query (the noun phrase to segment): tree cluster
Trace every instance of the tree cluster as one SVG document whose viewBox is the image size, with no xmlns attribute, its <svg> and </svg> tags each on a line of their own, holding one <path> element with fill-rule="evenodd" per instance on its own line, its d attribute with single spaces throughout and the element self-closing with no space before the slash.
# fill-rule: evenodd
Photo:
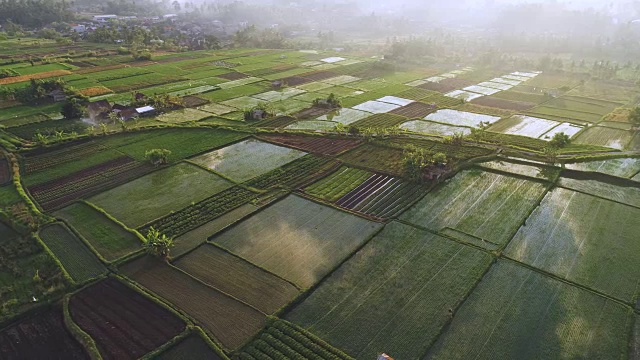
<svg viewBox="0 0 640 360">
<path fill-rule="evenodd" d="M 69 3 L 64 0 L 59 1 L 53 0 L 0 0 L 0 24 L 14 24 L 30 28 L 36 28 L 44 26 L 54 22 L 64 22 L 72 20 L 75 17 L 69 8 Z M 5 31 L 11 35 L 20 29 L 13 26 L 4 26 Z"/>
<path fill-rule="evenodd" d="M 416 181 L 422 181 L 431 167 L 436 166 L 442 166 L 447 165 L 448 161 L 446 154 L 442 153 L 431 153 L 424 149 L 413 145 L 408 145 L 404 151 L 403 163 L 406 175 L 410 178 Z"/>
</svg>

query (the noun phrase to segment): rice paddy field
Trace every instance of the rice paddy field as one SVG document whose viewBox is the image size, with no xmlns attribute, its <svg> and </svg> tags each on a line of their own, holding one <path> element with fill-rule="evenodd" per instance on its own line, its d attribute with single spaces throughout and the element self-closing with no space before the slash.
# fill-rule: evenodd
<svg viewBox="0 0 640 360">
<path fill-rule="evenodd" d="M 441 185 L 400 216 L 400 220 L 435 231 L 445 231 L 449 234 L 454 234 L 462 241 L 490 249 L 502 248 L 511 238 L 546 191 L 545 183 L 516 178 L 489 172 L 469 170 L 462 172 L 447 183 Z"/>
<path fill-rule="evenodd" d="M 115 46 L 78 43 L 61 48 L 53 41 L 0 40 L 0 50 L 12 53 L 1 67 L 17 73 L 0 81 L 8 89 L 24 88 L 33 79 L 61 79 L 94 101 L 129 106 L 134 94 L 180 97 L 186 107 L 118 123 L 110 120 L 64 119 L 60 112 L 64 102 L 29 105 L 0 98 L 0 358 L 90 358 L 97 351 L 103 359 L 375 359 L 383 352 L 396 359 L 633 359 L 639 355 L 639 299 L 640 136 L 628 117 L 640 93 L 633 81 L 592 79 L 567 70 L 543 72 L 501 65 L 453 64 L 448 60 L 390 66 L 379 57 L 346 51 L 233 49 L 154 53 L 150 61 L 133 61 L 130 55 L 119 55 Z M 164 246 L 147 237 L 151 229 L 174 240 L 166 257 L 153 250 Z M 424 151 L 421 172 L 411 173 L 409 145 Z M 549 152 L 549 140 L 560 132 L 572 138 L 568 146 Z M 152 164 L 146 153 L 153 149 L 168 149 L 166 160 Z M 47 63 L 26 61 L 35 52 L 47 55 Z M 342 105 L 336 108 L 324 103 L 331 93 Z M 448 159 L 441 165 L 429 161 L 438 152 Z M 65 60 L 68 50 L 83 53 Z M 257 119 L 244 120 L 248 111 Z"/>
</svg>

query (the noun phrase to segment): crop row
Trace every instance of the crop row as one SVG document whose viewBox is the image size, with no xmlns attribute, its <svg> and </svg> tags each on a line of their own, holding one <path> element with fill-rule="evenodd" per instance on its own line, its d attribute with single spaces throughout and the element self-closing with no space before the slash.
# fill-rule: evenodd
<svg viewBox="0 0 640 360">
<path fill-rule="evenodd" d="M 321 339 L 285 321 L 279 320 L 264 331 L 259 338 L 255 340 L 238 355 L 241 360 L 262 359 L 303 359 L 322 360 L 329 359 L 333 360 L 352 359 L 351 357 L 339 350 L 331 346 Z"/>
<path fill-rule="evenodd" d="M 305 188 L 305 192 L 312 195 L 331 202 L 336 201 L 360 185 L 373 175 L 372 173 L 365 170 L 347 167 L 343 167 L 331 175 Z"/>
<path fill-rule="evenodd" d="M 536 104 L 528 102 L 518 101 L 514 101 L 503 99 L 488 97 L 483 97 L 473 100 L 473 103 L 479 105 L 483 106 L 494 107 L 509 110 L 520 111 L 524 111 L 533 108 Z"/>
<path fill-rule="evenodd" d="M 40 155 L 27 155 L 24 160 L 25 166 L 25 174 L 29 174 L 64 163 L 84 157 L 98 152 L 103 150 L 105 148 L 92 142 L 85 143 L 56 150 Z"/>
<path fill-rule="evenodd" d="M 33 186 L 28 189 L 38 203 L 47 211 L 57 209 L 69 204 L 73 201 L 93 195 L 115 186 L 125 183 L 146 173 L 152 169 L 150 165 L 140 163 L 128 157 L 121 157 L 52 181 L 39 185 Z"/>
<path fill-rule="evenodd" d="M 337 205 L 355 211 L 381 218 L 390 218 L 396 216 L 402 211 L 422 193 L 423 189 L 420 185 L 407 182 L 400 179 L 385 175 L 376 174 L 356 188 L 335 202 Z"/>
<path fill-rule="evenodd" d="M 306 180 L 326 171 L 337 163 L 329 159 L 319 157 L 311 155 L 307 155 L 299 159 L 251 180 L 245 184 L 249 186 L 260 189 L 268 189 L 278 185 L 294 188 Z"/>
<path fill-rule="evenodd" d="M 256 195 L 252 192 L 241 187 L 236 186 L 221 192 L 195 204 L 156 220 L 146 225 L 141 229 L 142 233 L 146 233 L 151 226 L 167 236 L 177 236 L 194 229 L 246 203 Z"/>
<path fill-rule="evenodd" d="M 175 82 L 183 80 L 181 77 L 168 75 L 160 76 L 157 74 L 148 74 L 110 81 L 102 83 L 105 86 L 118 93 L 158 85 Z"/>
<path fill-rule="evenodd" d="M 296 118 L 289 116 L 280 116 L 275 118 L 257 123 L 256 125 L 260 127 L 267 128 L 283 128 L 295 122 L 296 122 Z"/>
<path fill-rule="evenodd" d="M 445 96 L 441 94 L 435 94 L 422 99 L 420 101 L 428 104 L 432 104 L 430 103 L 436 104 L 440 108 L 449 108 L 457 106 L 462 104 L 462 100 L 449 97 Z"/>
<path fill-rule="evenodd" d="M 381 114 L 376 114 L 356 122 L 351 126 L 358 128 L 385 128 L 394 127 L 408 120 L 403 116 L 387 113 L 379 113 Z"/>
</svg>

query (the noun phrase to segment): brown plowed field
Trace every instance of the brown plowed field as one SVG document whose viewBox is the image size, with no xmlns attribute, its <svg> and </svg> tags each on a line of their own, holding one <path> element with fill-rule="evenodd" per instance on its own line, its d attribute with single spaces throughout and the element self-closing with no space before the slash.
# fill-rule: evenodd
<svg viewBox="0 0 640 360">
<path fill-rule="evenodd" d="M 73 296 L 70 300 L 70 312 L 73 319 L 78 325 L 94 339 L 103 359 L 136 359 L 160 346 L 184 330 L 185 324 L 182 320 L 167 310 L 115 279 L 110 278 L 94 285 Z"/>
<path fill-rule="evenodd" d="M 25 359 L 52 359 L 69 360 L 90 359 L 81 346 L 72 336 L 65 327 L 61 308 L 55 308 L 44 313 L 40 313 L 6 328 L 0 332 L 0 359 L 12 360 Z"/>
</svg>

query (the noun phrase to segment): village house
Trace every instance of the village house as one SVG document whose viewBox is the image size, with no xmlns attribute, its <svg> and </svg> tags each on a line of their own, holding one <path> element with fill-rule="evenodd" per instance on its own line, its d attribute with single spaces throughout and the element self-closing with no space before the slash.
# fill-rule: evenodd
<svg viewBox="0 0 640 360">
<path fill-rule="evenodd" d="M 65 101 L 67 97 L 66 93 L 62 90 L 61 89 L 57 89 L 52 91 L 47 95 L 55 102 L 60 102 Z"/>
<path fill-rule="evenodd" d="M 111 112 L 112 108 L 111 104 L 106 100 L 101 100 L 89 104 L 87 107 L 87 113 L 90 119 L 94 121 L 103 120 L 107 118 L 109 113 Z"/>
</svg>

